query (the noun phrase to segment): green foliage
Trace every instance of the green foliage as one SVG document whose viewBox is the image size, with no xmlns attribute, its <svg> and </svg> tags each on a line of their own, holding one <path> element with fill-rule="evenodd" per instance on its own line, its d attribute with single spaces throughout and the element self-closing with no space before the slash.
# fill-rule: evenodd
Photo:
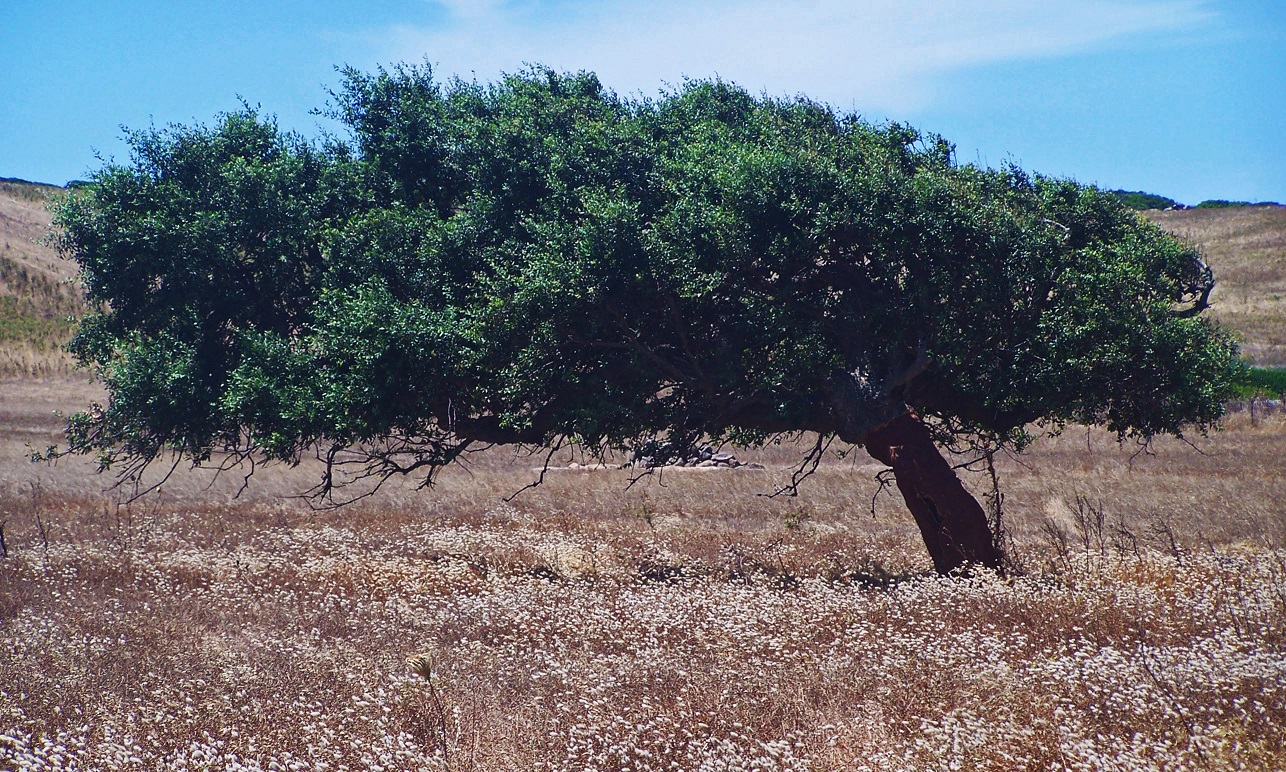
<svg viewBox="0 0 1286 772">
<path fill-rule="evenodd" d="M 1140 191 L 1110 190 L 1123 204 L 1132 209 L 1139 210 L 1166 209 L 1178 205 L 1175 200 L 1155 194 Z"/>
<path fill-rule="evenodd" d="M 1245 201 L 1233 201 L 1217 199 L 1215 200 L 1206 200 L 1199 203 L 1193 208 L 1200 209 L 1216 209 L 1237 207 L 1252 206 L 1251 202 Z"/>
<path fill-rule="evenodd" d="M 1280 398 L 1286 397 L 1286 369 L 1272 368 L 1249 367 L 1244 371 L 1243 376 L 1237 384 L 1238 397 L 1247 398 L 1262 396 L 1268 396 Z"/>
<path fill-rule="evenodd" d="M 1216 209 L 1240 207 L 1278 207 L 1282 206 L 1280 203 L 1271 201 L 1258 202 L 1217 200 L 1207 200 L 1198 204 L 1193 208 L 1202 209 Z"/>
<path fill-rule="evenodd" d="M 1098 189 L 1020 171 L 957 165 L 948 142 L 897 123 L 876 127 L 807 100 L 760 99 L 721 81 L 692 81 L 656 100 L 627 100 L 605 90 L 594 76 L 534 69 L 491 84 L 434 81 L 428 69 L 406 68 L 367 74 L 347 69 L 332 112 L 352 129 L 351 144 L 306 144 L 249 110 L 220 117 L 215 126 L 135 133 L 133 162 L 97 172 L 88 191 L 59 205 L 64 250 L 78 260 L 90 297 L 105 310 L 84 320 L 72 351 L 104 376 L 112 401 L 72 420 L 71 447 L 138 463 L 170 448 L 202 461 L 216 451 L 257 452 L 291 460 L 318 442 L 336 454 L 353 449 L 375 476 L 439 468 L 475 442 L 550 444 L 570 439 L 593 448 L 624 447 L 661 430 L 680 442 L 701 436 L 761 440 L 781 431 L 812 430 L 859 442 L 872 421 L 908 405 L 937 419 L 947 435 L 1019 438 L 1029 421 L 1102 423 L 1123 434 L 1150 436 L 1216 421 L 1241 367 L 1229 337 L 1198 314 L 1212 278 L 1197 254 Z"/>
</svg>

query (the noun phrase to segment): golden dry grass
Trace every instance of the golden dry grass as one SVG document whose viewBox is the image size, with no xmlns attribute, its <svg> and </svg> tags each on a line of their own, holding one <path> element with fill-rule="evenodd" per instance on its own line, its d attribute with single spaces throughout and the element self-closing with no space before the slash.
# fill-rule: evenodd
<svg viewBox="0 0 1286 772">
<path fill-rule="evenodd" d="M 72 319 L 84 310 L 79 291 L 70 281 L 76 272 L 74 263 L 64 259 L 47 243 L 51 219 L 47 203 L 62 190 L 55 187 L 0 181 L 0 377 L 24 376 L 45 377 L 71 374 L 73 366 L 70 356 L 62 350 L 72 333 Z"/>
<path fill-rule="evenodd" d="M 1286 206 L 1258 206 L 1221 209 L 1195 209 L 1179 211 L 1149 211 L 1146 216 L 1166 230 L 1202 248 L 1219 282 L 1212 296 L 1214 318 L 1240 333 L 1244 353 L 1257 365 L 1279 367 L 1286 366 Z"/>
<path fill-rule="evenodd" d="M 560 471 L 508 504 L 502 499 L 533 479 L 534 458 L 489 452 L 427 494 L 400 485 L 348 510 L 315 511 L 285 496 L 311 483 L 315 469 L 260 471 L 245 497 L 233 499 L 238 481 L 182 472 L 158 495 L 127 504 L 77 463 L 50 469 L 17 458 L 27 443 L 39 447 L 58 431 L 51 410 L 94 398 L 93 385 L 57 380 L 0 382 L 0 509 L 9 556 L 0 560 L 0 768 L 17 767 L 248 769 L 1033 769 L 1282 768 L 1286 755 L 1286 485 L 1277 462 L 1286 452 L 1286 418 L 1235 414 L 1224 431 L 1193 446 L 1169 441 L 1140 456 L 1096 430 L 1074 429 L 999 467 L 1022 576 L 945 581 L 932 575 L 909 514 L 875 483 L 865 457 L 830 458 L 795 500 L 759 496 L 787 478 L 799 445 L 740 454 L 767 469 L 676 473 L 629 488 L 624 471 Z"/>
<path fill-rule="evenodd" d="M 53 197 L 64 192 L 61 188 L 43 185 L 0 181 L 0 237 L 8 248 L 21 255 L 31 267 L 48 272 L 53 275 L 70 276 L 68 269 L 72 265 L 61 258 L 56 251 L 44 243 L 51 219 L 47 205 Z"/>
</svg>

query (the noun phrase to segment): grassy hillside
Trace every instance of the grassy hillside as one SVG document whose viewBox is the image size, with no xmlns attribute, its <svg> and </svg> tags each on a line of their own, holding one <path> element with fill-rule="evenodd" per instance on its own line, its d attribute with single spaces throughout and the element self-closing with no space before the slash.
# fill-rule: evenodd
<svg viewBox="0 0 1286 772">
<path fill-rule="evenodd" d="M 0 376 L 43 376 L 63 374 L 71 370 L 71 360 L 61 349 L 72 333 L 73 323 L 69 320 L 81 312 L 80 295 L 70 280 L 75 272 L 74 263 L 63 259 L 45 242 L 51 217 L 47 207 L 52 197 L 63 194 L 62 188 L 9 180 L 0 180 Z"/>
<path fill-rule="evenodd" d="M 1255 206 L 1250 207 L 1208 208 L 1174 211 L 1147 211 L 1144 215 L 1165 229 L 1202 248 L 1215 274 L 1218 284 L 1212 297 L 1214 318 L 1237 331 L 1241 337 L 1243 352 L 1254 363 L 1263 366 L 1286 367 L 1286 206 Z"/>
</svg>

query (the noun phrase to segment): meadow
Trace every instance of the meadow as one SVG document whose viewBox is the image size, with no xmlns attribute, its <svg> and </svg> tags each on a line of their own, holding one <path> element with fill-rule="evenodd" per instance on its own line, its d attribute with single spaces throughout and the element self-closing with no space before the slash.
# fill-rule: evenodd
<svg viewBox="0 0 1286 772">
<path fill-rule="evenodd" d="M 7 557 L 0 561 L 0 760 L 20 769 L 866 769 L 1272 769 L 1286 765 L 1286 483 L 1273 460 L 1286 455 L 1286 417 L 1243 413 L 1206 441 L 1161 443 L 1143 454 L 1096 430 L 1073 429 L 999 465 L 1012 553 L 1021 569 L 1009 578 L 933 576 L 909 516 L 859 456 L 829 459 L 795 498 L 763 496 L 786 479 L 802 445 L 740 454 L 766 469 L 673 471 L 630 487 L 628 471 L 564 469 L 508 502 L 503 501 L 535 478 L 539 459 L 497 450 L 447 474 L 432 492 L 397 485 L 347 509 L 317 510 L 290 496 L 306 487 L 316 469 L 261 469 L 239 499 L 240 477 L 180 471 L 161 492 L 130 503 L 127 490 L 105 491 L 84 462 L 50 468 L 5 461 L 0 499 Z M 54 382 L 3 403 L 5 459 L 57 430 L 43 400 L 92 396 L 86 383 Z M 988 487 L 984 474 L 963 472 L 981 496 Z"/>
<path fill-rule="evenodd" d="M 102 391 L 38 341 L 65 332 L 32 330 L 7 343 L 0 403 L 0 769 L 375 770 L 1111 770 L 1286 769 L 1286 413 L 1261 401 L 1231 413 L 1218 433 L 1138 447 L 1086 426 L 1038 440 L 1028 454 L 996 460 L 1013 569 L 1009 576 L 937 577 L 901 498 L 878 481 L 881 468 L 860 450 L 828 456 L 795 497 L 768 495 L 788 481 L 810 438 L 735 454 L 762 469 L 670 470 L 632 484 L 630 470 L 573 468 L 587 459 L 564 453 L 540 486 L 529 489 L 545 456 L 493 449 L 447 471 L 432 491 L 402 481 L 346 508 L 322 509 L 296 495 L 316 482 L 317 466 L 263 467 L 214 475 L 180 466 L 161 489 L 136 500 L 84 458 L 32 465 L 26 455 L 60 440 L 61 412 L 103 399 Z M 1253 254 L 1278 267 L 1277 226 L 1252 212 L 1164 213 L 1165 226 L 1203 238 L 1219 277 L 1216 313 L 1266 320 L 1248 340 L 1262 365 L 1277 361 L 1275 273 L 1261 274 Z M 18 304 L 47 289 L 43 310 L 63 296 L 67 269 L 41 247 L 13 238 L 9 260 L 31 278 L 25 295 L 0 276 L 0 293 Z M 989 475 L 975 464 L 960 473 L 981 500 L 992 492 Z M 0 197 L 10 221 L 35 217 L 19 196 Z"/>
</svg>

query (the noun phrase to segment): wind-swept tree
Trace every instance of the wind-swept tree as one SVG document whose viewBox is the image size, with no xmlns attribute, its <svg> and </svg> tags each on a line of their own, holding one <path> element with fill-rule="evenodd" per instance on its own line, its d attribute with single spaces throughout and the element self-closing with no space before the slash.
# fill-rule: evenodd
<svg viewBox="0 0 1286 772">
<path fill-rule="evenodd" d="M 106 383 L 111 399 L 71 419 L 68 446 L 129 472 L 169 451 L 202 463 L 252 456 L 290 462 L 318 448 L 328 467 L 319 492 L 329 493 L 346 462 L 381 480 L 396 474 L 432 475 L 474 446 L 492 443 L 627 449 L 659 434 L 679 448 L 702 439 L 754 445 L 783 432 L 806 431 L 863 447 L 892 470 L 939 571 L 1002 562 L 984 514 L 935 446 L 935 441 L 1023 445 L 1031 425 L 1102 424 L 1126 438 L 1205 429 L 1218 419 L 1239 367 L 1230 338 L 1202 316 L 1214 279 L 1197 253 L 1138 217 L 1111 194 L 1066 180 L 956 164 L 949 143 L 898 124 L 874 126 L 811 101 L 757 98 L 723 81 L 693 81 L 654 100 L 622 99 L 592 76 L 535 69 L 489 84 L 435 81 L 426 66 L 365 74 L 347 69 L 331 109 L 352 131 L 349 140 L 310 145 L 249 110 L 221 117 L 214 126 L 135 133 L 131 163 L 101 169 L 87 194 L 70 197 L 57 216 L 63 250 L 79 261 L 89 296 L 101 310 L 84 319 L 72 351 Z"/>
</svg>

